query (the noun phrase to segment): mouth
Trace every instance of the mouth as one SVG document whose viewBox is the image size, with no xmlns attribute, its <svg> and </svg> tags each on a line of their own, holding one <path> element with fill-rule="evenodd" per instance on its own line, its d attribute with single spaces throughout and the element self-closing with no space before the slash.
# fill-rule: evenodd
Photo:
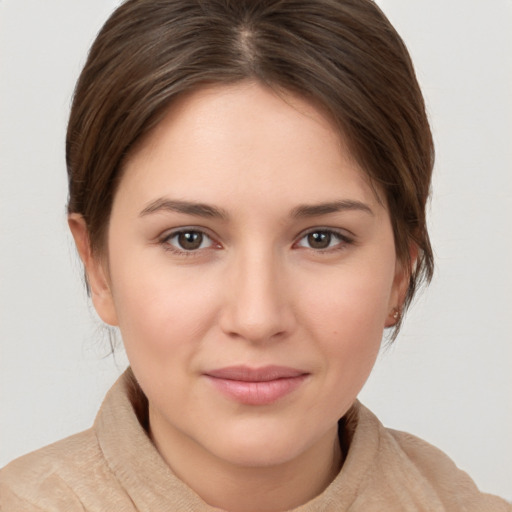
<svg viewBox="0 0 512 512">
<path fill-rule="evenodd" d="M 204 374 L 217 391 L 229 399 L 245 405 L 269 405 L 287 396 L 303 384 L 310 373 L 294 368 L 279 366 L 269 366 L 258 368 L 253 368 L 245 366 L 233 366 L 209 371 Z"/>
</svg>

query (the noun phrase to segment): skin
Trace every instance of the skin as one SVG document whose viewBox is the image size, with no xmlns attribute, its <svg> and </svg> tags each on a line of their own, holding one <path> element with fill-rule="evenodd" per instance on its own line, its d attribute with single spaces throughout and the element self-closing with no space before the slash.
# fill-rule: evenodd
<svg viewBox="0 0 512 512">
<path fill-rule="evenodd" d="M 322 492 L 338 472 L 342 462 L 336 424 L 354 402 L 374 365 L 385 327 L 393 324 L 392 313 L 404 297 L 408 276 L 396 258 L 392 229 L 385 203 L 378 199 L 337 131 L 318 109 L 292 94 L 278 94 L 257 83 L 245 82 L 233 85 L 208 87 L 190 94 L 175 102 L 161 123 L 128 159 L 114 202 L 108 231 L 108 243 L 102 254 L 90 253 L 85 223 L 79 215 L 70 215 L 69 223 L 88 274 L 95 308 L 106 323 L 119 326 L 133 371 L 149 401 L 151 438 L 174 472 L 211 505 L 237 512 L 286 510 L 298 506 Z M 234 365 L 256 368 L 277 364 L 299 369 L 307 375 L 294 391 L 267 405 L 248 405 L 224 396 L 205 376 L 205 372 Z M 222 216 L 208 215 L 204 208 L 176 211 L 176 201 L 210 206 Z M 175 233 L 181 229 L 203 241 L 187 252 L 180 244 L 186 237 Z"/>
</svg>

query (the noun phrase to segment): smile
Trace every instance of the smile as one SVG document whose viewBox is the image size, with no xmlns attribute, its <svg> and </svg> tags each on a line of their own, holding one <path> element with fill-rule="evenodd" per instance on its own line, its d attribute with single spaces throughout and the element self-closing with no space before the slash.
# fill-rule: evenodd
<svg viewBox="0 0 512 512">
<path fill-rule="evenodd" d="M 279 366 L 269 366 L 255 369 L 243 366 L 233 366 L 207 372 L 205 375 L 215 388 L 228 398 L 245 405 L 269 405 L 291 393 L 305 381 L 309 374 L 297 369 Z"/>
</svg>

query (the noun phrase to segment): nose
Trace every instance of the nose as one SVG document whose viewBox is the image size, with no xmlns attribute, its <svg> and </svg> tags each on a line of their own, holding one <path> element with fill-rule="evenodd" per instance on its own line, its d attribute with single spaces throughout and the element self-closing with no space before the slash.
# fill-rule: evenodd
<svg viewBox="0 0 512 512">
<path fill-rule="evenodd" d="M 254 343 L 262 343 L 284 338 L 291 333 L 295 325 L 295 319 L 292 300 L 288 292 L 286 275 L 283 265 L 272 251 L 260 250 L 249 250 L 237 256 L 231 263 L 225 285 L 225 299 L 221 313 L 220 322 L 222 330 L 230 336 L 239 338 Z"/>
</svg>

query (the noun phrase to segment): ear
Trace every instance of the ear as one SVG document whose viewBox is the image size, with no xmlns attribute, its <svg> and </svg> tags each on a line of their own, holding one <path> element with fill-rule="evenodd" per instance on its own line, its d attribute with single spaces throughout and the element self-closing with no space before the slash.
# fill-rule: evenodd
<svg viewBox="0 0 512 512">
<path fill-rule="evenodd" d="M 388 315 L 385 323 L 385 327 L 393 327 L 400 318 L 409 286 L 411 276 L 415 267 L 418 255 L 418 249 L 416 244 L 411 243 L 409 250 L 409 261 L 407 262 L 401 261 L 397 258 L 392 289 L 388 306 Z"/>
<path fill-rule="evenodd" d="M 108 277 L 105 260 L 99 254 L 94 254 L 91 248 L 87 226 L 85 220 L 82 215 L 74 213 L 68 216 L 68 224 L 75 242 L 80 257 L 84 265 L 87 281 L 90 289 L 92 301 L 96 311 L 102 320 L 106 323 L 114 326 L 118 324 L 115 306 Z"/>
</svg>

